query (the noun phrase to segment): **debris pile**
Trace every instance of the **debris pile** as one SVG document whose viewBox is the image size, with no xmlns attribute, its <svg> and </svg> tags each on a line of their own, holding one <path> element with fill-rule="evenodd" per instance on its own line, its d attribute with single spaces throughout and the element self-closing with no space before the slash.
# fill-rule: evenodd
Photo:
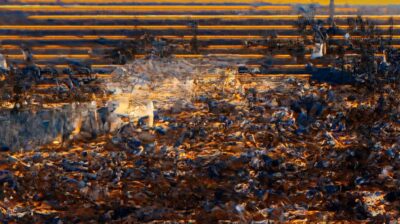
<svg viewBox="0 0 400 224">
<path fill-rule="evenodd" d="M 178 102 L 183 101 L 186 103 L 190 103 L 194 95 L 195 89 L 195 82 L 201 77 L 205 77 L 209 74 L 221 74 L 224 72 L 221 68 L 221 64 L 217 61 L 213 61 L 209 59 L 196 59 L 188 60 L 165 58 L 154 58 L 152 59 L 138 59 L 126 65 L 117 68 L 112 74 L 112 78 L 107 84 L 107 90 L 113 94 L 113 98 L 117 103 L 122 98 L 128 97 L 131 101 L 141 102 L 154 101 L 158 108 L 166 109 L 170 108 Z"/>
<path fill-rule="evenodd" d="M 119 67 L 113 72 L 111 80 L 107 84 L 107 90 L 111 95 L 111 103 L 115 108 L 114 112 L 119 115 L 129 117 L 131 121 L 136 122 L 142 117 L 149 117 L 149 126 L 153 126 L 153 111 L 158 109 L 169 110 L 176 112 L 193 107 L 192 100 L 202 91 L 207 91 L 200 87 L 212 84 L 218 88 L 222 87 L 223 89 L 232 87 L 232 83 L 236 80 L 234 71 L 229 68 L 225 68 L 217 61 L 212 61 L 208 59 L 178 60 L 174 60 L 163 58 L 154 58 L 152 59 L 138 59 L 129 64 Z M 211 74 L 217 76 L 217 80 L 207 79 L 203 79 Z"/>
<path fill-rule="evenodd" d="M 47 145 L 25 153 L 11 152 L 1 153 L 1 220 L 18 222 L 93 223 L 99 222 L 116 223 L 126 222 L 139 223 L 170 221 L 179 222 L 215 223 L 219 221 L 234 221 L 246 223 L 253 221 L 267 222 L 310 221 L 369 221 L 384 222 L 398 218 L 399 192 L 400 109 L 399 90 L 388 84 L 378 93 L 371 93 L 366 89 L 349 86 L 332 86 L 325 84 L 309 84 L 307 80 L 293 79 L 252 81 L 238 80 L 231 85 L 242 85 L 242 90 L 199 84 L 194 87 L 202 89 L 193 96 L 192 107 L 179 110 L 155 108 L 153 127 L 149 127 L 143 119 L 134 122 L 128 122 L 116 131 L 90 139 L 72 141 L 68 148 Z M 260 82 L 264 83 L 262 88 L 258 88 Z"/>
</svg>

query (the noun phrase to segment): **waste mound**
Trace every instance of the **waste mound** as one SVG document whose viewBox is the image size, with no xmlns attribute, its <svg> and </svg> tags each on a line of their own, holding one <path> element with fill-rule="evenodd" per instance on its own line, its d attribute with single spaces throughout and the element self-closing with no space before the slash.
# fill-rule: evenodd
<svg viewBox="0 0 400 224">
<path fill-rule="evenodd" d="M 170 109 L 178 104 L 180 105 L 189 106 L 196 92 L 196 80 L 203 78 L 210 74 L 224 74 L 224 64 L 206 59 L 175 60 L 170 58 L 166 59 L 158 58 L 156 59 L 139 59 L 118 68 L 112 73 L 112 77 L 109 83 L 107 83 L 107 90 L 112 93 L 111 103 L 114 104 L 115 112 L 120 115 L 127 116 L 134 120 L 144 116 L 151 117 L 154 109 Z"/>
</svg>

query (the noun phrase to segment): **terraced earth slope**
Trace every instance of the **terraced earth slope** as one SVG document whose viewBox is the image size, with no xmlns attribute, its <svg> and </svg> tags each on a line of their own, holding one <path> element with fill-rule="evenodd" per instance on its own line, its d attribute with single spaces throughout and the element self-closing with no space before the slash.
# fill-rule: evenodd
<svg viewBox="0 0 400 224">
<path fill-rule="evenodd" d="M 301 14 L 309 6 L 283 5 L 272 5 L 264 1 L 224 1 L 146 0 L 36 0 L 9 0 L 0 2 L 0 43 L 1 53 L 6 55 L 8 60 L 17 64 L 24 59 L 20 48 L 29 47 L 33 54 L 35 63 L 41 66 L 54 65 L 59 68 L 65 67 L 68 59 L 78 60 L 87 62 L 100 72 L 108 73 L 113 67 L 111 58 L 105 57 L 108 51 L 145 35 L 149 35 L 163 39 L 173 46 L 170 53 L 175 57 L 182 58 L 213 56 L 220 58 L 232 58 L 243 59 L 249 66 L 257 67 L 261 64 L 269 64 L 267 73 L 278 74 L 305 73 L 304 66 L 309 60 L 313 45 L 307 44 L 306 49 L 305 61 L 299 61 L 292 55 L 296 40 L 313 39 L 311 28 L 301 34 L 295 24 Z M 340 31 L 330 39 L 331 46 L 341 45 L 346 41 L 343 35 L 349 27 L 346 20 L 360 15 L 374 23 L 378 34 L 384 39 L 393 38 L 392 45 L 400 47 L 399 21 L 400 17 L 398 8 L 386 7 L 337 6 L 335 10 L 335 19 Z M 327 6 L 317 6 L 314 18 L 327 22 L 329 11 Z M 293 42 L 293 48 L 280 46 L 275 43 L 266 44 L 265 40 L 274 37 L 280 41 Z M 311 62 L 317 65 L 326 66 L 331 62 L 331 58 Z M 199 46 L 195 53 L 190 48 L 190 43 L 195 40 Z M 353 52 L 346 52 L 347 57 L 357 57 Z M 143 52 L 137 52 L 136 57 L 144 57 Z M 355 35 L 351 38 L 361 38 Z"/>
</svg>

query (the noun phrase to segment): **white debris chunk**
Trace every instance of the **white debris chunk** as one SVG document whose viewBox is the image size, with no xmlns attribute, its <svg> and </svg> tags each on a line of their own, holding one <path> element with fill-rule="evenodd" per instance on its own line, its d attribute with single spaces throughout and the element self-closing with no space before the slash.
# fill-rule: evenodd
<svg viewBox="0 0 400 224">
<path fill-rule="evenodd" d="M 316 43 L 313 49 L 312 56 L 311 54 L 311 59 L 315 59 L 320 58 L 324 56 L 324 52 L 325 44 L 321 43 Z"/>
<path fill-rule="evenodd" d="M 0 54 L 0 69 L 7 70 L 8 70 L 8 66 L 6 61 L 6 57 L 5 59 L 4 55 Z"/>
</svg>

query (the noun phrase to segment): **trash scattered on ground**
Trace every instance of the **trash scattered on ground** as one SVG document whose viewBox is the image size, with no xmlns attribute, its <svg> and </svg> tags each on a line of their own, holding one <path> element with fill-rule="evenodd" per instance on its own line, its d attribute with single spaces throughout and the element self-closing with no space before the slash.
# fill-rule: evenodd
<svg viewBox="0 0 400 224">
<path fill-rule="evenodd" d="M 252 221 L 267 222 L 273 220 L 281 222 L 296 221 L 309 222 L 349 220 L 354 221 L 373 221 L 383 222 L 398 216 L 398 206 L 400 199 L 398 178 L 400 141 L 399 137 L 400 119 L 399 90 L 389 84 L 381 89 L 379 94 L 374 94 L 365 89 L 348 86 L 331 86 L 327 84 L 309 84 L 307 80 L 262 78 L 255 82 L 241 79 L 225 70 L 227 74 L 223 80 L 227 88 L 221 88 L 219 80 L 198 80 L 194 83 L 190 106 L 174 105 L 168 108 L 153 106 L 153 125 L 148 125 L 148 118 L 143 116 L 133 123 L 122 117 L 118 127 L 93 133 L 87 130 L 101 130 L 100 123 L 107 127 L 108 118 L 115 112 L 111 104 L 84 113 L 97 119 L 85 118 L 71 126 L 73 135 L 66 145 L 56 142 L 22 152 L 10 150 L 9 142 L 1 144 L 1 220 L 18 222 L 93 223 L 101 222 L 114 223 L 126 222 L 139 223 L 163 220 L 209 223 L 225 220 L 247 223 Z M 121 91 L 131 94 L 131 90 L 121 86 Z M 53 124 L 43 119 L 45 127 Z"/>
</svg>

